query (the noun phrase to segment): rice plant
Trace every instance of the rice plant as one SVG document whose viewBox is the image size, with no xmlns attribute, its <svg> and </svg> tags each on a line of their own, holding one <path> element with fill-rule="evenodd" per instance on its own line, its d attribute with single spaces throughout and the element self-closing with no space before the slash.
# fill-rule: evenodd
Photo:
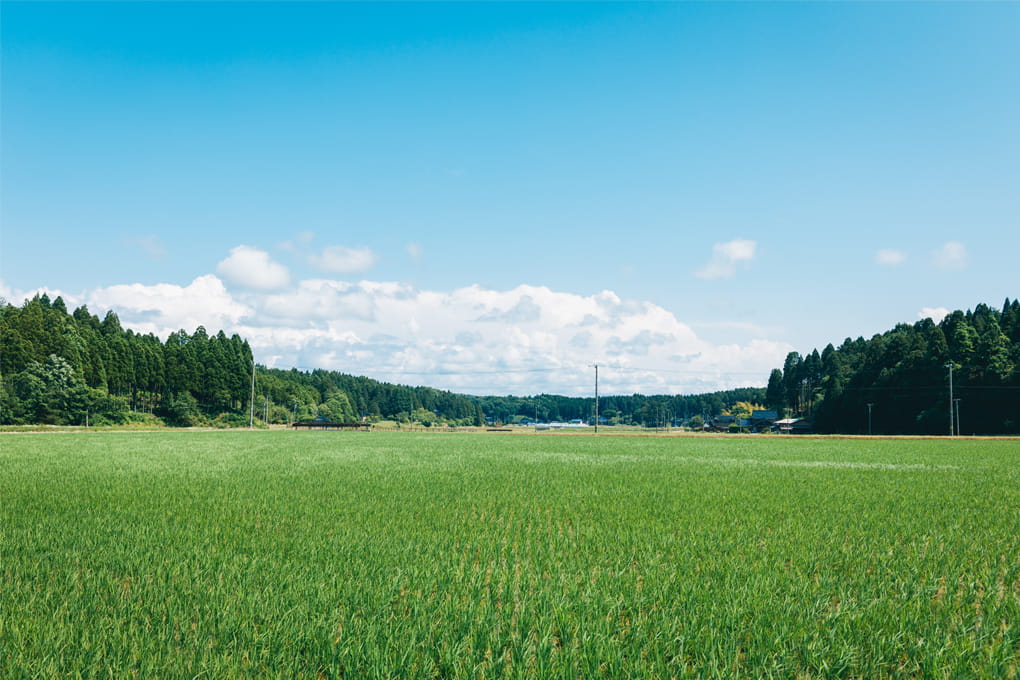
<svg viewBox="0 0 1020 680">
<path fill-rule="evenodd" d="M 1020 445 L 1015 441 L 639 438 L 261 431 L 3 435 L 0 447 L 0 678 L 1012 678 L 1020 664 Z"/>
</svg>

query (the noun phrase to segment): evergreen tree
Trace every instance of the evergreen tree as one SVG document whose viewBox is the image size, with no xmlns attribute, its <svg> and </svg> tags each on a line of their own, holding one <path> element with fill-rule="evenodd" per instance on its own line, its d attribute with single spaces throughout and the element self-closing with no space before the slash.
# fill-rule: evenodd
<svg viewBox="0 0 1020 680">
<path fill-rule="evenodd" d="M 799 353 L 795 352 L 789 352 L 783 366 L 784 399 L 786 404 L 789 409 L 799 413 L 801 409 L 801 384 L 802 376 L 801 367 L 803 362 Z"/>
<path fill-rule="evenodd" d="M 785 405 L 785 390 L 783 382 L 783 371 L 779 369 L 773 369 L 770 374 L 766 390 L 766 395 L 765 402 L 768 407 L 777 411 L 777 413 L 781 412 Z"/>
<path fill-rule="evenodd" d="M 1010 357 L 1009 342 L 996 320 L 993 318 L 986 322 L 984 330 L 979 340 L 977 351 L 979 364 L 983 367 L 986 378 L 985 383 L 990 381 L 994 383 L 1005 382 L 1013 372 L 1014 367 Z"/>
</svg>

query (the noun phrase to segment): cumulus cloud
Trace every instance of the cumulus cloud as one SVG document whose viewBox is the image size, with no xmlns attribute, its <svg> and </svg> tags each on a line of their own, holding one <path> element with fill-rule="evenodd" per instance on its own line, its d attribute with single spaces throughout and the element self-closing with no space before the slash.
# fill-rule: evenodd
<svg viewBox="0 0 1020 680">
<path fill-rule="evenodd" d="M 935 308 L 925 307 L 918 314 L 918 319 L 924 319 L 931 318 L 936 324 L 941 322 L 949 313 L 948 309 L 944 307 L 939 307 Z"/>
<path fill-rule="evenodd" d="M 510 309 L 497 311 L 490 311 L 479 317 L 477 321 L 501 322 L 515 324 L 535 322 L 541 318 L 542 308 L 528 295 L 524 295 Z"/>
<path fill-rule="evenodd" d="M 718 243 L 713 246 L 713 253 L 708 263 L 703 267 L 695 272 L 695 276 L 705 279 L 712 279 L 729 278 L 735 275 L 739 263 L 752 261 L 756 254 L 757 244 L 754 240 L 736 239 L 725 243 Z"/>
<path fill-rule="evenodd" d="M 341 246 L 328 246 L 320 253 L 309 257 L 310 262 L 321 271 L 329 273 L 345 274 L 361 272 L 368 270 L 376 263 L 377 257 L 374 252 L 367 248 L 354 249 Z"/>
<path fill-rule="evenodd" d="M 200 324 L 211 332 L 238 333 L 250 342 L 258 361 L 277 367 L 324 368 L 406 384 L 420 384 L 474 394 L 534 394 L 544 392 L 579 395 L 590 394 L 593 362 L 600 363 L 600 387 L 607 393 L 688 393 L 765 383 L 771 369 L 781 364 L 791 346 L 761 338 L 723 345 L 708 343 L 666 309 L 646 301 L 622 299 L 610 290 L 587 296 L 524 284 L 509 290 L 495 290 L 475 285 L 448 291 L 425 290 L 403 283 L 371 281 L 304 280 L 292 288 L 266 293 L 250 289 L 228 289 L 217 276 L 209 274 L 186 285 L 115 285 L 85 293 L 83 298 L 95 314 L 113 308 L 125 327 L 162 336 L 181 328 L 191 332 Z"/>
<path fill-rule="evenodd" d="M 301 325 L 327 319 L 372 321 L 376 312 L 372 292 L 361 286 L 342 281 L 314 279 L 299 282 L 298 288 L 266 296 L 260 300 L 261 319 L 265 323 L 275 325 Z"/>
<path fill-rule="evenodd" d="M 906 256 L 903 252 L 893 249 L 879 249 L 875 255 L 875 263 L 886 266 L 893 266 L 901 264 L 906 260 Z"/>
<path fill-rule="evenodd" d="M 70 311 L 84 303 L 84 294 L 73 294 L 60 289 L 50 288 L 45 286 L 26 290 L 12 288 L 0 281 L 0 300 L 13 305 L 19 306 L 37 295 L 45 294 L 51 301 L 59 297 L 63 299 L 66 307 Z"/>
<path fill-rule="evenodd" d="M 245 245 L 241 245 L 232 249 L 229 256 L 217 265 L 217 272 L 231 283 L 246 288 L 263 291 L 279 289 L 287 285 L 290 280 L 290 274 L 286 267 L 271 260 L 270 256 L 264 251 Z"/>
<path fill-rule="evenodd" d="M 969 262 L 969 256 L 966 248 L 964 244 L 957 241 L 951 241 L 944 244 L 940 249 L 935 252 L 934 259 L 934 263 L 938 268 L 949 271 L 965 269 Z"/>
<path fill-rule="evenodd" d="M 145 285 L 137 284 L 116 285 L 97 289 L 87 295 L 87 303 L 92 313 L 99 313 L 108 309 L 116 311 L 128 327 L 143 333 L 149 332 L 164 336 L 170 331 L 181 329 L 191 331 L 199 325 L 205 326 L 208 330 L 233 329 L 242 318 L 252 313 L 252 308 L 235 300 L 216 276 L 206 275 L 197 278 L 187 286 L 168 284 Z"/>
</svg>

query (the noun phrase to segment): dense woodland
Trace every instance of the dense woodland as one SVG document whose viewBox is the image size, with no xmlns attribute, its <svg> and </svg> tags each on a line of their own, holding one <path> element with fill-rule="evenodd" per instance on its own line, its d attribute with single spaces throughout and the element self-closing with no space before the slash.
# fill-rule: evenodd
<svg viewBox="0 0 1020 680">
<path fill-rule="evenodd" d="M 902 324 L 869 340 L 847 338 L 838 348 L 829 343 L 820 354 L 817 349 L 807 355 L 789 354 L 782 369 L 773 369 L 766 389 L 766 404 L 789 414 L 813 419 L 816 432 L 867 434 L 869 403 L 873 434 L 950 434 L 950 365 L 952 369 L 954 417 L 958 411 L 959 434 L 1019 434 L 1020 426 L 1020 301 L 1006 299 L 1001 312 L 982 303 L 969 312 L 954 311 L 937 324 L 927 318 L 912 325 Z"/>
<path fill-rule="evenodd" d="M 252 355 L 248 343 L 236 335 L 228 338 L 221 332 L 211 336 L 200 326 L 191 335 L 182 330 L 169 335 L 165 342 L 151 334 L 138 334 L 122 327 L 116 314 L 108 311 L 102 320 L 82 306 L 69 314 L 61 297 L 51 301 L 45 294 L 34 297 L 19 308 L 9 304 L 0 304 L 0 424 L 30 424 L 91 425 L 164 422 L 184 426 L 203 424 L 218 419 L 219 424 L 229 424 L 238 419 L 230 416 L 243 412 L 249 402 Z"/>
<path fill-rule="evenodd" d="M 553 395 L 473 397 L 430 388 L 396 385 L 328 370 L 300 371 L 255 367 L 253 404 L 252 399 L 253 357 L 248 343 L 236 335 L 210 334 L 203 328 L 172 333 L 164 340 L 123 328 L 112 310 L 100 318 L 83 306 L 69 313 L 63 300 L 39 294 L 19 307 L 0 301 L 0 424 L 105 425 L 143 424 L 245 426 L 253 412 L 257 423 L 286 423 L 320 417 L 335 421 L 390 420 L 422 426 L 592 420 L 594 399 Z M 598 411 L 604 423 L 660 427 L 684 423 L 696 426 L 713 416 L 764 405 L 783 414 L 811 419 L 820 432 L 865 433 L 868 427 L 868 404 L 872 404 L 872 432 L 946 434 L 949 420 L 948 366 L 951 362 L 962 434 L 1020 433 L 1020 302 L 1007 300 L 1001 311 L 979 304 L 973 311 L 952 313 L 937 325 L 928 318 L 913 325 L 902 324 L 869 340 L 847 338 L 837 349 L 831 345 L 804 356 L 791 352 L 782 369 L 773 370 L 767 388 L 751 387 L 699 395 L 603 396 Z"/>
<path fill-rule="evenodd" d="M 236 335 L 227 337 L 222 331 L 212 336 L 201 326 L 189 335 L 184 329 L 170 334 L 166 341 L 122 327 L 115 312 L 107 312 L 102 320 L 82 306 L 69 314 L 61 297 L 51 301 L 45 293 L 25 302 L 22 307 L 0 303 L 0 424 L 121 425 L 132 423 L 229 426 L 248 425 L 252 411 L 257 423 L 285 423 L 318 417 L 339 421 L 389 418 L 401 421 L 430 422 L 441 412 L 444 422 L 467 425 L 485 422 L 477 402 L 465 396 L 428 388 L 399 386 L 329 371 L 285 371 L 256 367 L 252 390 L 253 357 L 248 343 Z"/>
</svg>

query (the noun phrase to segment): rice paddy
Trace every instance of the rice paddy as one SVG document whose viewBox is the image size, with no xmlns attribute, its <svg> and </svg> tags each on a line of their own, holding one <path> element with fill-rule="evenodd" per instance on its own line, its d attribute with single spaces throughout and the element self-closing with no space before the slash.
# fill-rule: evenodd
<svg viewBox="0 0 1020 680">
<path fill-rule="evenodd" d="M 1020 441 L 751 438 L 614 438 L 476 434 L 237 431 L 0 435 L 0 678 L 951 678 L 1014 678 L 1020 665 Z"/>
</svg>

